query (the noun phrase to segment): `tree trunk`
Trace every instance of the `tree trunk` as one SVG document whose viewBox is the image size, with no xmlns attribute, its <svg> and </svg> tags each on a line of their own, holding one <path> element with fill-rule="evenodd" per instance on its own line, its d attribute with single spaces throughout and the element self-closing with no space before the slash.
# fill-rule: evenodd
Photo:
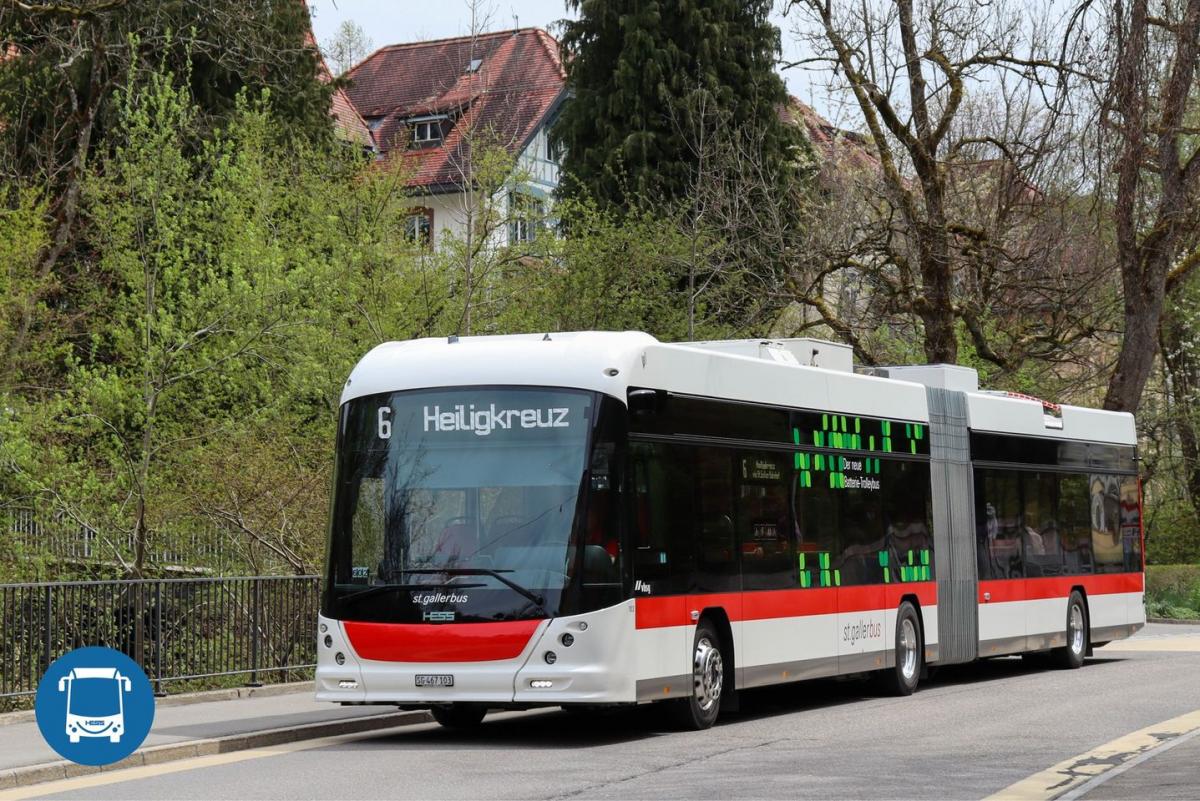
<svg viewBox="0 0 1200 801">
<path fill-rule="evenodd" d="M 39 261 L 36 271 L 38 281 L 44 281 L 53 273 L 59 260 L 75 238 L 78 209 L 96 116 L 102 98 L 100 74 L 101 56 L 99 34 L 94 34 L 93 48 L 86 101 L 77 111 L 77 129 L 73 152 L 66 179 L 66 186 L 58 203 L 51 240 Z M 32 295 L 25 299 L 16 328 L 4 353 L 5 373 L 9 381 L 15 373 L 18 360 L 26 345 L 34 314 L 39 297 Z"/>
<path fill-rule="evenodd" d="M 1200 356 L 1185 346 L 1191 333 L 1179 313 L 1164 312 L 1160 332 L 1160 344 L 1170 382 L 1171 418 L 1179 439 L 1183 463 L 1183 477 L 1188 496 L 1198 516 L 1200 513 L 1200 415 Z"/>
<path fill-rule="evenodd" d="M 1124 334 L 1115 369 L 1109 383 L 1103 407 L 1108 410 L 1135 412 L 1139 406 L 1142 394 L 1151 372 L 1158 343 L 1158 331 L 1163 309 L 1165 266 L 1151 265 L 1135 259 L 1122 259 L 1124 307 Z"/>
<path fill-rule="evenodd" d="M 949 237 L 943 206 L 943 188 L 937 181 L 938 176 L 931 174 L 922 182 L 929 221 L 923 224 L 913 221 L 919 228 L 920 267 L 923 289 L 918 310 L 924 326 L 924 347 L 927 364 L 957 364 L 956 318 L 953 300 L 953 271 Z"/>
</svg>

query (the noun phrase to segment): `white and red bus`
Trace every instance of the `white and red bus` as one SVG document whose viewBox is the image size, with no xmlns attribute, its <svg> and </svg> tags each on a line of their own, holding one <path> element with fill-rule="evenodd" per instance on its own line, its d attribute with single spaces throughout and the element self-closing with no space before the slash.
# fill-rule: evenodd
<svg viewBox="0 0 1200 801">
<path fill-rule="evenodd" d="M 979 391 L 974 370 L 947 366 L 853 369 L 848 348 L 812 339 L 667 344 L 641 333 L 586 332 L 420 340 L 380 345 L 358 363 L 342 393 L 327 575 L 318 633 L 317 698 L 326 701 L 429 708 L 445 726 L 475 726 L 489 709 L 669 702 L 687 726 L 706 728 L 748 688 L 827 676 L 873 672 L 895 694 L 913 693 L 926 667 L 1007 654 L 1044 654 L 1064 667 L 1079 667 L 1095 645 L 1130 635 L 1144 624 L 1142 538 L 1134 421 L 1130 415 L 1052 404 L 1012 394 Z"/>
</svg>

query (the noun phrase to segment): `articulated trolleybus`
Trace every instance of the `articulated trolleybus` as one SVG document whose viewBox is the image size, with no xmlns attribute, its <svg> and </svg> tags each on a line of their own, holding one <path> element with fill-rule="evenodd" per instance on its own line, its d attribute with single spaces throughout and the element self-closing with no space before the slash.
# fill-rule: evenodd
<svg viewBox="0 0 1200 801">
<path fill-rule="evenodd" d="M 588 332 L 421 340 L 380 345 L 358 363 L 342 393 L 327 578 L 319 621 L 317 699 L 429 709 L 444 726 L 476 726 L 489 708 L 584 707 L 661 701 L 671 704 L 685 727 L 706 728 L 748 688 L 820 677 L 872 672 L 894 694 L 912 694 L 927 667 L 1011 654 L 1040 654 L 1064 667 L 1079 667 L 1093 647 L 1130 635 L 1144 624 L 1142 537 L 1134 421 L 1130 415 L 1057 405 L 1007 393 L 980 391 L 974 370 L 951 366 L 889 367 L 855 372 L 846 347 L 810 339 L 664 344 L 642 333 Z"/>
</svg>

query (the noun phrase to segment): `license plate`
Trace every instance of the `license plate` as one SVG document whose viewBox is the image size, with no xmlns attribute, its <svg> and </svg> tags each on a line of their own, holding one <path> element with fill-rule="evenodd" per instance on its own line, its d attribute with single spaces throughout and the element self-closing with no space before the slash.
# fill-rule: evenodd
<svg viewBox="0 0 1200 801">
<path fill-rule="evenodd" d="M 451 674 L 417 674 L 415 677 L 415 685 L 418 687 L 454 687 L 454 676 Z"/>
</svg>

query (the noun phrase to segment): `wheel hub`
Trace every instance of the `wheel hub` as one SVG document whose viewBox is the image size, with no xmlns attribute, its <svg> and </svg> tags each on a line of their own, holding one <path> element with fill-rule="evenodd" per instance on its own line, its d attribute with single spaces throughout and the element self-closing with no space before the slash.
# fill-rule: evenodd
<svg viewBox="0 0 1200 801">
<path fill-rule="evenodd" d="M 723 683 L 723 662 L 720 652 L 706 636 L 697 642 L 694 657 L 693 683 L 696 702 L 702 710 L 707 711 L 719 702 L 721 696 Z"/>
<path fill-rule="evenodd" d="M 901 621 L 899 643 L 901 672 L 906 681 L 911 681 L 916 675 L 918 659 L 918 640 L 915 627 L 911 619 L 906 618 Z"/>
<path fill-rule="evenodd" d="M 1077 603 L 1071 606 L 1069 621 L 1070 648 L 1076 654 L 1082 653 L 1084 649 L 1084 618 L 1082 609 Z"/>
</svg>

